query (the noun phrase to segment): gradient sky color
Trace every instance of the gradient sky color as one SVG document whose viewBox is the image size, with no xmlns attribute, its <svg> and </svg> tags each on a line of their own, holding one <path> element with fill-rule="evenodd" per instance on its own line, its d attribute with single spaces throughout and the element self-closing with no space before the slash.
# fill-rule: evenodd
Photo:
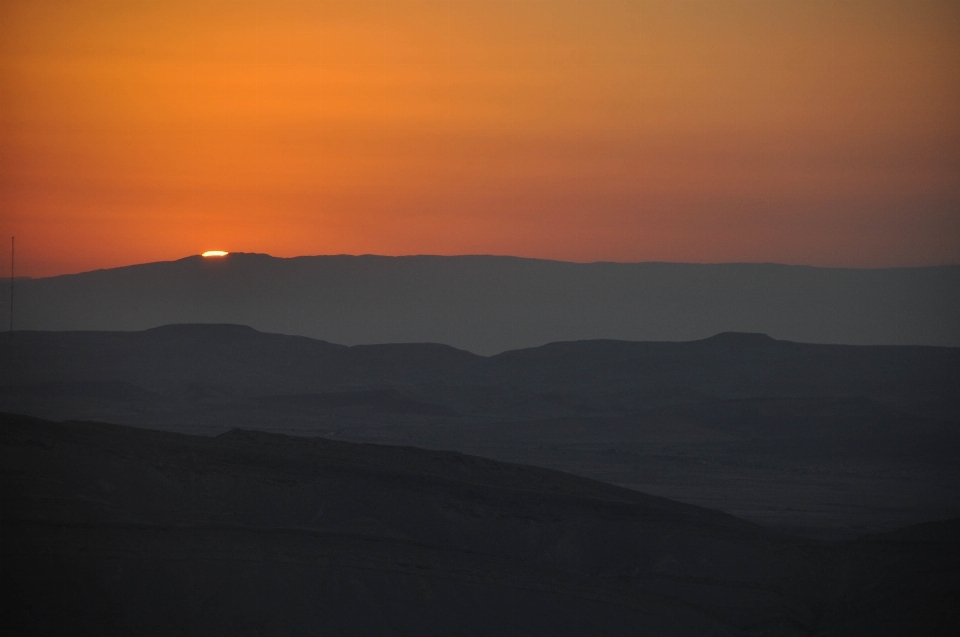
<svg viewBox="0 0 960 637">
<path fill-rule="evenodd" d="M 423 254 L 508 254 L 579 261 L 758 261 L 863 267 L 960 263 L 960 2 L 801 1 L 403 1 L 57 2 L 6 0 L 0 8 L 0 247 L 7 255 L 10 234 L 18 236 L 18 273 L 40 276 L 180 257 L 212 249 L 292 255 L 335 253 Z"/>
</svg>

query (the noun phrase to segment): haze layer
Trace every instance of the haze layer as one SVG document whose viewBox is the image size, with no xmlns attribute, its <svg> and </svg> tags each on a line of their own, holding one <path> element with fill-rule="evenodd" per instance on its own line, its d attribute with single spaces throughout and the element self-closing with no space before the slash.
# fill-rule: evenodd
<svg viewBox="0 0 960 637">
<path fill-rule="evenodd" d="M 960 266 L 865 270 L 817 268 L 763 264 L 698 265 L 653 263 L 631 264 L 581 264 L 503 257 L 415 257 L 339 256 L 280 259 L 265 255 L 233 254 L 220 260 L 200 257 L 21 282 L 15 290 L 17 329 L 67 330 L 138 330 L 174 323 L 237 323 L 265 331 L 308 336 L 342 344 L 421 342 L 442 343 L 483 354 L 565 340 L 606 339 L 665 341 L 705 338 L 724 331 L 767 333 L 774 338 L 815 343 L 960 346 Z"/>
</svg>

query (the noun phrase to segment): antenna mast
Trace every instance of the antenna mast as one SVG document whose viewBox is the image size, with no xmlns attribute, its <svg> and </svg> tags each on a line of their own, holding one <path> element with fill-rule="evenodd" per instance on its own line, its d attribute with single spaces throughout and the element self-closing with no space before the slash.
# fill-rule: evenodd
<svg viewBox="0 0 960 637">
<path fill-rule="evenodd" d="M 15 253 L 15 237 L 11 236 L 11 259 L 10 282 L 10 322 L 9 326 L 11 349 L 12 347 L 12 343 L 14 324 L 14 297 Z"/>
<path fill-rule="evenodd" d="M 9 371 L 3 375 L 9 374 L 9 381 L 13 380 L 14 353 L 13 342 L 14 316 L 14 296 L 15 256 L 14 252 L 15 246 L 15 238 L 11 235 L 11 253 L 10 286 L 10 316 L 8 346 L 9 353 Z"/>
</svg>

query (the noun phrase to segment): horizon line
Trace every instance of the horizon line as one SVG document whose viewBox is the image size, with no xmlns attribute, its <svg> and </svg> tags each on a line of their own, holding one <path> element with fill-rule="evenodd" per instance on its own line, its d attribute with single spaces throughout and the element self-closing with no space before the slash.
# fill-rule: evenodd
<svg viewBox="0 0 960 637">
<path fill-rule="evenodd" d="M 232 256 L 253 256 L 281 260 L 333 258 L 366 258 L 399 259 L 429 258 L 442 259 L 475 258 L 510 259 L 576 265 L 667 265 L 690 266 L 730 266 L 739 265 L 768 266 L 830 270 L 886 270 L 960 267 L 960 262 L 916 265 L 864 266 L 843 266 L 765 261 L 665 261 L 661 260 L 639 261 L 619 261 L 611 260 L 577 261 L 506 254 L 478 253 L 452 254 L 435 254 L 425 253 L 394 255 L 370 253 L 351 254 L 347 253 L 312 254 L 288 256 L 278 256 L 263 252 L 227 251 L 225 255 L 216 257 L 215 261 L 222 262 L 228 260 Z M 16 275 L 13 280 L 38 280 L 66 276 L 72 276 L 104 271 L 163 264 L 168 264 L 193 259 L 208 261 L 215 259 L 204 258 L 202 253 L 196 253 L 177 258 L 127 264 L 40 276 Z M 0 281 L 9 281 L 11 277 L 0 275 Z"/>
</svg>

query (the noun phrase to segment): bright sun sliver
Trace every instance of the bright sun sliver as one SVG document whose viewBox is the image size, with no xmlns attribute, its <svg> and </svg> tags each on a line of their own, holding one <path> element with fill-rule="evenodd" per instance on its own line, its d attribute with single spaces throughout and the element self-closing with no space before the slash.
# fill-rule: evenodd
<svg viewBox="0 0 960 637">
<path fill-rule="evenodd" d="M 219 250 L 210 250 L 212 251 L 207 251 L 201 254 L 204 257 L 222 257 L 228 255 L 228 252 Z"/>
</svg>

